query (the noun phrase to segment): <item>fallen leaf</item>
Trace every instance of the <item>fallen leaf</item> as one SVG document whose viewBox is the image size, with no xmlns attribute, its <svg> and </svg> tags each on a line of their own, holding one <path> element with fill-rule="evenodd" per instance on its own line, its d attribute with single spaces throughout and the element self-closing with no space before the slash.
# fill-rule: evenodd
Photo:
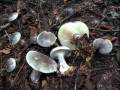
<svg viewBox="0 0 120 90">
<path fill-rule="evenodd" d="M 120 64 L 120 50 L 117 48 L 116 47 L 117 55 L 116 53 L 117 60 Z"/>
<path fill-rule="evenodd" d="M 53 12 L 54 15 L 58 14 L 58 9 L 54 9 Z"/>
<path fill-rule="evenodd" d="M 44 88 L 46 86 L 47 82 L 48 81 L 44 80 L 42 82 L 42 88 Z"/>
<path fill-rule="evenodd" d="M 10 48 L 7 48 L 0 50 L 0 56 L 3 52 L 5 54 L 9 54 L 11 49 Z"/>
<path fill-rule="evenodd" d="M 106 24 L 104 24 L 99 27 L 102 29 L 111 30 L 115 29 L 115 26 L 110 26 Z"/>
<path fill-rule="evenodd" d="M 37 28 L 30 26 L 29 25 L 30 31 L 30 36 L 32 36 L 36 34 L 37 34 Z"/>
</svg>

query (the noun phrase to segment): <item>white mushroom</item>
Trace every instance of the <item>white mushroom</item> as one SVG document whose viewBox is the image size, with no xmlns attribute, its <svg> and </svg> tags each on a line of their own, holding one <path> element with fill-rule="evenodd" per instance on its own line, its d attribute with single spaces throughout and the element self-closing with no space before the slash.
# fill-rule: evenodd
<svg viewBox="0 0 120 90">
<path fill-rule="evenodd" d="M 58 34 L 58 38 L 62 46 L 66 46 L 70 48 L 71 50 L 75 50 L 75 44 L 74 43 L 70 43 L 76 40 L 78 38 L 79 38 L 85 34 L 87 34 L 88 38 L 89 36 L 89 30 L 86 24 L 80 21 L 76 21 L 74 22 L 69 22 L 62 25 L 59 29 Z"/>
<path fill-rule="evenodd" d="M 49 47 L 54 44 L 57 38 L 56 37 L 52 32 L 51 32 L 44 31 L 40 33 L 37 38 L 37 43 L 41 46 L 45 47 Z"/>
<path fill-rule="evenodd" d="M 51 50 L 50 55 L 52 58 L 57 59 L 59 60 L 59 64 L 60 66 L 59 70 L 61 74 L 65 74 L 63 73 L 68 70 L 70 67 L 66 62 L 64 58 L 69 57 L 71 55 L 71 51 L 68 47 L 64 46 L 61 46 L 57 47 Z"/>
<path fill-rule="evenodd" d="M 107 54 L 112 50 L 113 46 L 110 40 L 106 39 L 98 38 L 93 41 L 93 46 L 97 49 L 99 49 L 99 52 L 102 54 Z"/>
<path fill-rule="evenodd" d="M 21 37 L 21 36 L 20 32 L 15 32 L 13 33 L 9 36 L 9 40 L 11 45 L 14 45 L 18 43 Z"/>
<path fill-rule="evenodd" d="M 14 21 L 16 18 L 17 20 L 18 14 L 19 13 L 15 12 L 13 13 L 8 17 L 8 21 Z"/>
<path fill-rule="evenodd" d="M 30 75 L 30 78 L 33 83 L 38 83 L 40 79 L 41 73 L 40 71 L 37 71 L 33 69 Z"/>
<path fill-rule="evenodd" d="M 11 72 L 15 69 L 16 65 L 16 60 L 13 58 L 9 58 L 6 63 L 6 70 L 7 72 Z"/>
<path fill-rule="evenodd" d="M 27 63 L 35 70 L 39 71 L 43 73 L 52 73 L 57 71 L 57 63 L 55 62 L 56 61 L 51 58 L 39 52 L 35 51 L 29 51 L 26 56 Z"/>
</svg>

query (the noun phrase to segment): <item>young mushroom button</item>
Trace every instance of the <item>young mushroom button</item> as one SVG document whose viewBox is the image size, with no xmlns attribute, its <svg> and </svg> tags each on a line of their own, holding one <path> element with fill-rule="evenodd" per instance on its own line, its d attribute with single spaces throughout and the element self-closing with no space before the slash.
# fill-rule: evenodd
<svg viewBox="0 0 120 90">
<path fill-rule="evenodd" d="M 76 44 L 72 43 L 73 42 L 77 39 L 84 35 L 85 34 L 87 34 L 88 38 L 89 36 L 89 30 L 86 24 L 80 21 L 76 21 L 74 22 L 70 22 L 63 24 L 60 28 L 58 32 L 58 38 L 62 46 L 66 46 L 70 48 L 71 50 L 75 50 L 75 45 Z"/>
<path fill-rule="evenodd" d="M 45 47 L 49 47 L 54 44 L 57 38 L 56 37 L 52 32 L 51 32 L 44 31 L 40 33 L 37 37 L 37 43 L 41 46 Z"/>
<path fill-rule="evenodd" d="M 55 62 L 56 61 L 51 58 L 39 52 L 35 51 L 32 51 L 32 50 L 28 52 L 26 56 L 27 63 L 35 70 L 39 71 L 43 73 L 52 73 L 57 71 L 57 63 Z"/>
<path fill-rule="evenodd" d="M 71 66 L 68 66 L 64 58 L 67 57 L 69 57 L 71 55 L 71 51 L 68 47 L 64 46 L 61 46 L 57 47 L 51 50 L 50 55 L 52 58 L 57 59 L 59 60 L 59 64 L 60 66 L 59 70 L 61 74 L 65 74 L 63 73 L 68 70 L 70 67 Z"/>
<path fill-rule="evenodd" d="M 113 46 L 110 40 L 106 39 L 98 38 L 93 41 L 93 46 L 97 49 L 99 49 L 99 53 L 103 54 L 107 54 L 112 50 Z"/>
<path fill-rule="evenodd" d="M 6 63 L 6 70 L 7 72 L 11 72 L 15 69 L 16 65 L 16 60 L 13 58 L 9 58 Z"/>
</svg>

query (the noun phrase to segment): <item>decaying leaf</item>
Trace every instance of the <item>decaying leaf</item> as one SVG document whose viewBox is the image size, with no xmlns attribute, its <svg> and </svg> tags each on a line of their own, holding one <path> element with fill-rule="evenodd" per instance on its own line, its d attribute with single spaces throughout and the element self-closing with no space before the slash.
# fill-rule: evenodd
<svg viewBox="0 0 120 90">
<path fill-rule="evenodd" d="M 76 47 L 75 54 L 78 56 L 80 56 L 84 59 L 86 59 L 86 62 L 89 62 L 93 55 L 95 51 L 95 48 L 91 45 L 90 40 L 85 33 L 80 39 L 77 39 L 75 43 Z"/>
<path fill-rule="evenodd" d="M 117 55 L 116 53 L 117 60 L 120 64 L 120 50 L 117 48 L 116 47 Z"/>
<path fill-rule="evenodd" d="M 48 81 L 44 80 L 42 82 L 42 88 L 44 88 L 46 86 L 47 82 Z"/>
<path fill-rule="evenodd" d="M 37 34 L 37 28 L 30 26 L 29 25 L 30 31 L 30 36 L 32 36 L 36 34 Z"/>
<path fill-rule="evenodd" d="M 0 56 L 3 52 L 5 54 L 9 54 L 11 49 L 10 48 L 7 48 L 0 50 Z"/>
<path fill-rule="evenodd" d="M 110 26 L 106 24 L 103 24 L 99 27 L 102 29 L 108 30 L 112 30 L 115 29 L 115 26 Z"/>
</svg>

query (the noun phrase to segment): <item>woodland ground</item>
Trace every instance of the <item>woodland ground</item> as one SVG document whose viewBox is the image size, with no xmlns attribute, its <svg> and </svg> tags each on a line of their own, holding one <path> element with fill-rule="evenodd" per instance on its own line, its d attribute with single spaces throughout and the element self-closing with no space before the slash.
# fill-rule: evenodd
<svg viewBox="0 0 120 90">
<path fill-rule="evenodd" d="M 120 49 L 120 1 L 118 0 L 23 0 L 19 1 L 15 0 L 0 0 L 0 90 L 120 90 L 120 66 L 116 56 L 117 55 L 116 48 Z M 87 65 L 85 59 L 81 57 L 79 51 L 76 55 L 76 51 L 72 51 L 72 55 L 68 58 L 66 58 L 66 62 L 71 66 L 77 66 L 73 73 L 69 76 L 61 76 L 55 73 L 45 74 L 41 75 L 39 83 L 35 84 L 31 81 L 29 77 L 32 69 L 26 62 L 25 56 L 28 51 L 32 50 L 36 50 L 44 54 L 49 56 L 51 49 L 55 47 L 54 45 L 48 48 L 42 47 L 37 44 L 30 44 L 30 34 L 37 30 L 38 34 L 45 30 L 53 32 L 57 36 L 58 31 L 60 26 L 66 22 L 71 21 L 82 21 L 88 25 L 90 32 L 90 42 L 92 43 L 95 38 L 104 37 L 112 41 L 113 45 L 113 49 L 109 54 L 103 55 L 97 52 L 93 52 L 93 56 L 89 62 L 90 66 Z M 10 34 L 16 31 L 20 32 L 22 36 L 21 39 L 25 40 L 25 45 L 23 46 L 18 43 L 17 45 L 11 46 L 6 35 L 5 31 Z M 17 65 L 14 71 L 9 73 L 5 71 L 5 62 L 12 57 L 17 60 Z M 19 9 L 19 17 L 14 21 L 9 24 L 11 25 L 6 25 L 8 22 L 8 16 L 12 13 L 18 11 Z M 60 44 L 57 38 L 56 43 Z M 114 1 L 118 1 L 117 3 Z"/>
</svg>

